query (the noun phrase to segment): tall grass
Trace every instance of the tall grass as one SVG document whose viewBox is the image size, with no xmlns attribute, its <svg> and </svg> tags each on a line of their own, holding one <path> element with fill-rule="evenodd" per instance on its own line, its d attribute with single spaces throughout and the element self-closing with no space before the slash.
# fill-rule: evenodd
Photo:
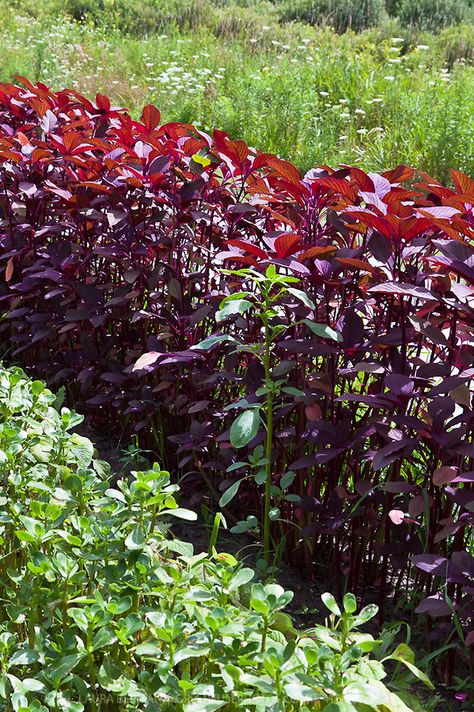
<svg viewBox="0 0 474 712">
<path fill-rule="evenodd" d="M 436 35 L 404 29 L 392 22 L 362 33 L 337 35 L 332 29 L 299 24 L 279 25 L 274 5 L 260 2 L 260 9 L 214 2 L 212 18 L 198 15 L 208 0 L 188 0 L 179 7 L 188 9 L 188 25 L 180 24 L 172 14 L 173 2 L 168 5 L 171 16 L 165 29 L 149 36 L 134 36 L 117 27 L 78 21 L 61 14 L 68 3 L 39 2 L 27 4 L 21 11 L 5 0 L 0 5 L 0 29 L 2 33 L 2 58 L 0 80 L 10 80 L 19 73 L 59 88 L 68 85 L 90 95 L 103 91 L 136 114 L 140 106 L 151 101 L 160 107 L 164 120 L 192 121 L 204 129 L 219 127 L 259 148 L 292 160 L 303 171 L 318 163 L 356 163 L 376 171 L 403 162 L 417 165 L 441 179 L 447 179 L 450 166 L 474 174 L 474 69 L 472 65 L 474 41 L 471 25 L 448 28 Z M 43 4 L 49 12 L 40 12 Z"/>
</svg>

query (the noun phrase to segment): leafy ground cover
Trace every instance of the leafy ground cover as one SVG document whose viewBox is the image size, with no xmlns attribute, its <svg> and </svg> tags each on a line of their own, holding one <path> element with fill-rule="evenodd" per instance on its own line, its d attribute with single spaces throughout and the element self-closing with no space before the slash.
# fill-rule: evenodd
<svg viewBox="0 0 474 712">
<path fill-rule="evenodd" d="M 71 431 L 83 418 L 63 406 L 41 381 L 30 381 L 20 369 L 0 367 L 0 494 L 2 502 L 0 580 L 3 601 L 0 628 L 0 709 L 18 712 L 136 710 L 202 712 L 248 710 L 351 712 L 374 710 L 408 712 L 417 699 L 403 688 L 403 676 L 392 674 L 392 691 L 383 683 L 390 660 L 406 666 L 408 673 L 432 687 L 426 676 L 415 667 L 413 653 L 405 642 L 394 646 L 394 635 L 388 631 L 377 640 L 358 629 L 377 613 L 374 605 L 359 611 L 353 594 L 344 596 L 342 611 L 329 593 L 322 596 L 330 617 L 329 625 L 298 633 L 283 610 L 293 595 L 277 584 L 254 582 L 254 571 L 239 564 L 230 554 L 217 553 L 211 541 L 209 554 L 194 554 L 192 545 L 174 538 L 169 531 L 169 518 L 194 519 L 194 513 L 178 506 L 175 497 L 178 488 L 157 465 L 112 482 L 106 463 L 95 460 L 92 442 Z"/>
<path fill-rule="evenodd" d="M 1 1 L 2 56 L 1 78 L 10 82 L 17 73 L 53 86 L 56 90 L 68 86 L 93 96 L 98 91 L 110 96 L 113 103 L 128 106 L 137 118 L 143 105 L 151 101 L 161 108 L 164 120 L 196 123 L 207 132 L 217 127 L 259 149 L 271 151 L 295 163 L 303 172 L 318 164 L 354 163 L 371 170 L 383 170 L 402 162 L 416 165 L 442 180 L 448 180 L 450 167 L 474 173 L 473 104 L 474 85 L 472 24 L 440 25 L 440 34 L 429 34 L 426 28 L 417 29 L 408 16 L 388 19 L 358 34 L 337 35 L 330 27 L 314 27 L 305 22 L 285 22 L 295 16 L 298 3 L 285 3 L 289 14 L 283 16 L 281 3 L 249 3 L 244 8 L 236 3 L 177 2 L 141 3 L 141 13 L 134 12 L 132 3 L 15 2 Z M 420 15 L 432 19 L 444 4 L 437 0 Z M 454 13 L 447 2 L 446 19 L 469 20 Z M 421 7 L 410 0 L 399 7 Z M 346 0 L 341 9 L 350 8 Z"/>
<path fill-rule="evenodd" d="M 445 653 L 437 673 L 453 683 L 456 656 L 462 670 L 473 641 L 472 332 L 473 182 L 466 174 L 453 170 L 451 188 L 404 166 L 377 175 L 352 167 L 313 169 L 303 177 L 292 164 L 216 132 L 211 136 L 187 124 L 161 124 L 158 110 L 148 104 L 138 122 L 99 94 L 94 102 L 70 90 L 57 93 L 24 80 L 25 86 L 3 84 L 0 96 L 2 209 L 2 337 L 12 357 L 67 388 L 68 399 L 85 407 L 92 425 L 111 431 L 116 422 L 123 436 L 137 433 L 144 447 L 151 447 L 172 470 L 186 476 L 186 491 L 200 491 L 209 506 L 235 518 L 234 532 L 247 532 L 263 543 L 262 570 L 269 574 L 283 556 L 312 576 L 317 565 L 339 599 L 347 589 L 362 597 L 375 589 L 380 605 L 380 623 L 389 599 L 413 622 L 415 606 L 423 618 L 432 650 Z"/>
</svg>

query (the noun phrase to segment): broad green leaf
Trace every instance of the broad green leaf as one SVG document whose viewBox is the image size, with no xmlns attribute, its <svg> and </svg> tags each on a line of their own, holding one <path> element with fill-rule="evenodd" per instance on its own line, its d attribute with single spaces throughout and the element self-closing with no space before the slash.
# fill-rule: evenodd
<svg viewBox="0 0 474 712">
<path fill-rule="evenodd" d="M 228 590 L 232 591 L 248 583 L 253 579 L 255 574 L 253 570 L 249 568 L 242 568 L 233 576 L 228 586 Z"/>
<path fill-rule="evenodd" d="M 411 712 L 405 704 L 396 694 L 390 692 L 382 682 L 374 680 L 369 681 L 362 679 L 359 681 L 350 682 L 345 688 L 343 692 L 344 699 L 352 703 L 358 703 L 367 705 L 375 709 L 380 707 L 388 712 Z"/>
<path fill-rule="evenodd" d="M 327 325 L 314 322 L 308 319 L 304 319 L 303 321 L 310 329 L 313 333 L 320 337 L 330 339 L 338 342 L 342 342 L 343 338 L 341 333 L 333 329 Z"/>
<path fill-rule="evenodd" d="M 292 287 L 288 287 L 287 292 L 298 299 L 302 303 L 306 306 L 311 309 L 316 309 L 315 305 L 313 302 L 304 291 Z"/>
<path fill-rule="evenodd" d="M 30 648 L 24 648 L 13 653 L 9 660 L 9 664 L 11 667 L 16 666 L 21 666 L 28 665 L 32 663 L 37 661 L 39 656 L 35 651 Z"/>
<path fill-rule="evenodd" d="M 163 656 L 163 652 L 161 648 L 155 644 L 151 643 L 142 643 L 136 647 L 134 652 L 139 656 L 148 657 L 156 657 L 160 658 Z"/>
<path fill-rule="evenodd" d="M 333 595 L 326 592 L 321 595 L 321 598 L 324 604 L 330 611 L 332 613 L 337 616 L 342 616 L 341 611 Z"/>
<path fill-rule="evenodd" d="M 385 672 L 384 667 L 382 663 L 376 660 L 370 660 L 368 657 L 361 660 L 358 666 L 358 671 L 361 676 L 365 678 L 370 679 L 381 680 L 385 678 L 387 673 Z"/>
<path fill-rule="evenodd" d="M 377 605 L 373 604 L 370 604 L 366 606 L 358 613 L 353 622 L 353 625 L 356 627 L 364 624 L 370 620 L 377 615 L 379 609 Z"/>
<path fill-rule="evenodd" d="M 296 680 L 285 685 L 284 689 L 289 698 L 303 703 L 323 699 L 327 696 L 321 691 L 316 690 Z"/>
<path fill-rule="evenodd" d="M 191 350 L 203 350 L 207 351 L 219 344 L 226 342 L 235 342 L 234 338 L 227 334 L 211 336 L 190 347 Z"/>
<path fill-rule="evenodd" d="M 141 525 L 136 524 L 131 533 L 126 537 L 125 541 L 125 545 L 127 549 L 132 550 L 139 550 L 143 549 L 145 543 L 145 539 L 143 531 Z"/>
<path fill-rule="evenodd" d="M 84 652 L 76 653 L 65 656 L 56 661 L 47 669 L 53 679 L 60 680 L 67 676 L 79 663 L 86 655 L 85 651 Z"/>
<path fill-rule="evenodd" d="M 92 643 L 93 650 L 95 651 L 108 646 L 115 642 L 117 638 L 115 634 L 111 628 L 105 627 L 101 627 L 96 633 L 93 638 Z"/>
<path fill-rule="evenodd" d="M 79 465 L 86 468 L 91 464 L 94 452 L 94 447 L 92 443 L 88 438 L 81 436 L 74 432 L 69 438 L 68 446 L 70 452 Z"/>
<path fill-rule="evenodd" d="M 346 613 L 353 613 L 356 611 L 357 607 L 356 597 L 351 593 L 345 593 L 343 600 L 343 606 Z"/>
<path fill-rule="evenodd" d="M 192 658 L 206 657 L 209 655 L 210 649 L 208 646 L 195 647 L 191 646 L 187 646 L 177 650 L 173 657 L 174 663 L 177 664 L 185 660 Z"/>
<path fill-rule="evenodd" d="M 229 317 L 238 314 L 243 314 L 247 311 L 253 306 L 252 302 L 246 299 L 233 299 L 225 301 L 215 316 L 217 322 L 223 321 Z"/>
<path fill-rule="evenodd" d="M 257 408 L 252 408 L 241 413 L 233 422 L 230 431 L 230 441 L 233 447 L 238 449 L 244 447 L 257 435 L 260 424 L 261 423 L 259 411 Z"/>
</svg>

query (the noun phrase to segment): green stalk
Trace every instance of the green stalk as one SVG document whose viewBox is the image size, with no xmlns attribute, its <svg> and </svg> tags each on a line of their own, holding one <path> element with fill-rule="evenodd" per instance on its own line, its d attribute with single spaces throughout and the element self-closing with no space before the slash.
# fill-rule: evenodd
<svg viewBox="0 0 474 712">
<path fill-rule="evenodd" d="M 263 551 L 264 559 L 268 567 L 270 560 L 270 521 L 269 516 L 271 504 L 271 495 L 272 469 L 271 462 L 273 435 L 273 399 L 272 382 L 270 368 L 271 344 L 271 333 L 266 312 L 263 317 L 265 332 L 265 347 L 264 362 L 266 394 L 266 402 L 265 406 L 266 414 L 266 473 L 264 503 L 263 540 Z M 268 297 L 265 306 L 267 312 L 268 304 Z"/>
</svg>

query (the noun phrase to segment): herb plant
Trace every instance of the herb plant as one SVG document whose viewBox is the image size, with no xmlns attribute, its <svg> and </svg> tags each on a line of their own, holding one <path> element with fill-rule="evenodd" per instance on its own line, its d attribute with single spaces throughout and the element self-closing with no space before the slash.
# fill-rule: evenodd
<svg viewBox="0 0 474 712">
<path fill-rule="evenodd" d="M 293 596 L 278 585 L 253 582 L 254 573 L 226 553 L 194 554 L 192 545 L 174 538 L 169 529 L 170 517 L 195 518 L 194 512 L 178 507 L 175 497 L 177 487 L 157 465 L 112 484 L 106 464 L 93 459 L 92 442 L 70 431 L 83 418 L 65 408 L 54 409 L 55 396 L 39 381 L 30 381 L 20 369 L 0 369 L 1 517 L 2 554 L 0 573 L 2 612 L 0 627 L 0 709 L 17 712 L 135 710 L 179 710 L 192 711 L 235 710 L 383 709 L 398 712 L 410 709 L 382 683 L 383 663 L 362 665 L 377 642 L 369 635 L 360 635 L 355 630 L 375 613 L 370 607 L 354 617 L 355 599 L 346 596 L 341 620 L 323 642 L 322 628 L 298 634 L 282 611 Z M 418 677 L 422 676 L 406 657 L 394 651 Z M 335 610 L 330 596 L 325 603 Z"/>
</svg>

